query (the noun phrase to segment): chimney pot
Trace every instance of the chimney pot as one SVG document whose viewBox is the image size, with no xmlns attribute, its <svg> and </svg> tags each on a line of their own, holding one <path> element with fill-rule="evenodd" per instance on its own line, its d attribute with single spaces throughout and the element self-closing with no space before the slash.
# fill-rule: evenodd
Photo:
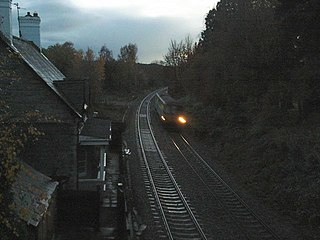
<svg viewBox="0 0 320 240">
<path fill-rule="evenodd" d="M 12 17 L 11 8 L 12 0 L 0 0 L 0 30 L 3 34 L 10 42 L 11 44 L 12 40 L 12 22 L 11 15 Z"/>
<path fill-rule="evenodd" d="M 21 36 L 21 38 L 29 41 L 33 41 L 41 50 L 40 33 L 40 24 L 41 20 L 37 12 L 33 12 L 32 16 L 30 12 L 27 12 L 27 15 L 23 17 L 19 17 L 19 24 Z"/>
</svg>

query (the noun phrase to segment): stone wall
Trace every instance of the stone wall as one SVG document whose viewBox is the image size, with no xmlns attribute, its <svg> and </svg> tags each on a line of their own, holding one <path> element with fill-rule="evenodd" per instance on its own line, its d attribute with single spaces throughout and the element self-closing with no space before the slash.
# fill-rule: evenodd
<svg viewBox="0 0 320 240">
<path fill-rule="evenodd" d="M 21 154 L 21 158 L 27 163 L 37 170 L 48 176 L 53 178 L 60 177 L 66 177 L 70 179 L 67 184 L 68 188 L 76 188 L 77 172 L 77 161 L 76 163 L 77 155 L 77 129 L 75 125 L 64 123 L 38 123 L 34 125 L 45 135 L 38 137 L 38 140 L 31 140 L 25 145 L 25 149 Z"/>
<path fill-rule="evenodd" d="M 11 49 L 0 39 L 0 100 L 4 100 L 9 106 L 10 112 L 17 116 L 23 117 L 27 111 L 35 111 L 46 117 L 41 117 L 41 122 L 32 123 L 46 135 L 39 137 L 38 141 L 27 143 L 22 154 L 23 159 L 29 164 L 37 170 L 49 176 L 68 176 L 70 179 L 67 185 L 70 188 L 75 188 L 77 175 L 76 170 L 77 150 L 76 152 L 78 138 L 77 131 L 77 127 L 80 120 L 73 110 L 61 99 L 57 93 L 52 90 L 48 84 L 35 73 L 24 61 L 20 56 Z"/>
<path fill-rule="evenodd" d="M 37 111 L 41 113 L 55 118 L 65 122 L 74 122 L 74 118 L 75 114 L 73 112 L 55 92 L 49 87 L 47 83 L 43 80 L 24 62 L 22 58 L 7 46 L 0 39 L 0 99 L 5 101 L 11 107 L 14 112 L 22 113 L 28 111 Z"/>
<path fill-rule="evenodd" d="M 85 102 L 88 106 L 89 104 L 89 85 L 87 81 L 85 80 L 73 80 L 67 79 L 64 81 L 58 81 L 53 83 L 64 93 L 64 94 L 76 108 L 78 112 L 82 112 L 83 110 L 83 105 Z"/>
</svg>

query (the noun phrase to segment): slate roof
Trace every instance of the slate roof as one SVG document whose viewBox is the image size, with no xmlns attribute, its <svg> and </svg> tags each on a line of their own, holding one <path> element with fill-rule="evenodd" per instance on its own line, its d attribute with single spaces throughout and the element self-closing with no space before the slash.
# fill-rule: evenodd
<svg viewBox="0 0 320 240">
<path fill-rule="evenodd" d="M 60 81 L 64 80 L 65 76 L 44 56 L 34 44 L 28 41 L 26 41 L 16 37 L 13 37 L 13 45 L 16 47 L 23 58 L 28 64 L 41 78 L 47 82 Z"/>
<path fill-rule="evenodd" d="M 14 200 L 15 210 L 20 218 L 28 224 L 36 226 L 40 223 L 43 216 L 46 212 L 49 206 L 52 195 L 56 189 L 58 182 L 53 181 L 52 179 L 41 173 L 24 163 L 20 163 L 22 164 L 21 170 L 18 172 L 15 183 L 14 183 L 12 188 L 14 196 Z"/>
<path fill-rule="evenodd" d="M 85 124 L 80 134 L 80 144 L 81 142 L 110 141 L 111 139 L 111 121 L 109 120 L 97 118 L 89 118 L 85 123 Z"/>
<path fill-rule="evenodd" d="M 81 118 L 81 115 L 76 109 L 62 93 L 54 84 L 54 81 L 64 81 L 65 77 L 50 61 L 46 56 L 39 51 L 38 47 L 31 42 L 21 39 L 17 37 L 13 36 L 13 46 L 11 46 L 16 52 L 20 54 L 25 63 L 29 65 L 40 78 L 43 79 L 46 84 L 57 94 L 59 98 L 63 100 L 68 107 L 79 117 Z"/>
</svg>

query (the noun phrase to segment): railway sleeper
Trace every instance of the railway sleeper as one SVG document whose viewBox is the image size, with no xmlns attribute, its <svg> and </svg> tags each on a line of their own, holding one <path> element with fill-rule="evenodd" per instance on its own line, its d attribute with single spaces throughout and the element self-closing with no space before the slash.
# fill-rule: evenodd
<svg viewBox="0 0 320 240">
<path fill-rule="evenodd" d="M 178 203 L 179 204 L 173 203 L 174 204 L 168 203 L 164 203 L 166 204 L 162 204 L 163 208 L 170 209 L 185 209 L 185 207 L 181 202 L 180 204 Z"/>
<path fill-rule="evenodd" d="M 185 210 L 185 207 L 183 206 L 163 206 L 163 208 L 169 211 L 171 211 L 175 210 L 180 211 Z"/>
<path fill-rule="evenodd" d="M 239 218 L 243 218 L 249 220 L 250 220 L 254 217 L 253 216 L 250 212 L 246 211 L 242 211 L 244 212 L 238 212 L 237 215 Z"/>
<path fill-rule="evenodd" d="M 233 193 L 221 193 L 218 195 L 222 198 L 224 198 L 228 201 L 235 202 L 239 202 L 239 201 L 235 194 Z"/>
<path fill-rule="evenodd" d="M 158 191 L 175 191 L 177 190 L 173 187 L 156 187 Z"/>
<path fill-rule="evenodd" d="M 194 224 L 193 227 L 187 227 L 184 225 L 182 226 L 174 226 L 169 229 L 173 230 L 178 231 L 182 233 L 187 233 L 185 234 L 193 233 L 198 230 L 194 227 Z"/>
<path fill-rule="evenodd" d="M 183 207 L 181 206 L 185 207 L 184 206 L 182 202 L 171 203 L 173 202 L 169 202 L 162 204 L 167 207 Z"/>
<path fill-rule="evenodd" d="M 164 201 L 177 201 L 181 202 L 181 200 L 179 196 L 178 195 L 172 196 L 174 195 L 164 194 L 158 194 L 160 199 Z"/>
<path fill-rule="evenodd" d="M 201 240 L 203 239 L 198 237 L 196 238 L 188 238 L 188 240 Z M 184 238 L 176 237 L 173 239 L 178 240 L 186 240 L 186 238 L 182 237 Z"/>
<path fill-rule="evenodd" d="M 153 177 L 154 181 L 158 183 L 161 187 L 168 187 L 168 184 L 170 187 L 170 184 L 173 188 L 172 180 L 168 177 L 160 176 L 154 176 L 153 174 Z"/>
<path fill-rule="evenodd" d="M 176 225 L 170 224 L 170 228 L 172 231 L 188 234 L 189 232 L 189 234 L 194 232 L 197 231 L 197 230 L 193 223 L 191 223 L 187 225 L 185 224 Z"/>
<path fill-rule="evenodd" d="M 172 184 L 170 183 L 172 182 L 166 182 L 160 181 L 162 182 L 159 181 L 157 182 L 156 183 L 157 188 L 174 188 Z"/>
<path fill-rule="evenodd" d="M 250 211 L 248 211 L 248 210 L 241 205 L 231 205 L 233 206 L 228 206 L 230 211 L 235 213 L 238 214 L 243 214 Z"/>
<path fill-rule="evenodd" d="M 173 215 L 168 216 L 166 217 L 169 221 L 174 223 L 177 224 L 185 224 L 185 225 L 189 224 L 193 224 L 194 223 L 190 220 L 190 216 L 189 215 L 185 215 L 185 218 L 181 218 L 181 216 Z"/>
<path fill-rule="evenodd" d="M 168 221 L 175 223 L 173 224 L 185 224 L 192 223 L 192 222 L 189 215 L 187 214 L 181 215 L 183 214 L 176 215 L 178 214 L 170 214 L 172 215 L 168 215 L 165 217 L 169 220 Z"/>
<path fill-rule="evenodd" d="M 201 237 L 200 237 L 198 232 L 193 232 L 195 233 L 190 234 L 192 233 L 176 233 L 172 235 L 174 235 L 174 239 L 194 239 L 192 240 L 197 239 L 201 239 Z"/>
<path fill-rule="evenodd" d="M 262 231 L 257 234 L 262 238 L 260 239 L 270 239 L 274 238 L 274 235 L 271 233 L 267 231 Z M 276 237 L 275 239 L 277 239 Z"/>
<path fill-rule="evenodd" d="M 165 194 L 178 195 L 177 191 L 174 189 L 170 190 L 172 189 L 167 190 L 163 189 L 164 190 L 157 190 L 159 194 Z"/>
<path fill-rule="evenodd" d="M 169 213 L 180 214 L 186 214 L 187 217 L 189 217 L 189 215 L 186 209 L 184 208 L 181 210 L 178 209 L 168 210 Z"/>
<path fill-rule="evenodd" d="M 182 204 L 182 202 L 180 198 L 172 199 L 166 198 L 168 199 L 161 199 L 162 204 Z"/>
<path fill-rule="evenodd" d="M 263 231 L 267 231 L 266 227 L 259 222 L 257 221 L 252 220 L 254 221 L 246 221 L 246 223 L 248 226 L 248 228 L 258 230 L 256 229 L 261 229 Z"/>
<path fill-rule="evenodd" d="M 164 196 L 165 198 L 165 196 L 172 197 L 177 197 L 175 196 L 179 197 L 178 193 L 176 191 L 170 192 L 165 191 L 161 192 L 163 191 L 158 191 L 158 195 Z"/>
</svg>

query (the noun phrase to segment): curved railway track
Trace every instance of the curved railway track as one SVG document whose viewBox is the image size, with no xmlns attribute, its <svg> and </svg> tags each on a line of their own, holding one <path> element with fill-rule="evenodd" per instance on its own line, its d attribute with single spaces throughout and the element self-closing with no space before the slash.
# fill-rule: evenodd
<svg viewBox="0 0 320 240">
<path fill-rule="evenodd" d="M 266 224 L 261 219 L 219 175 L 208 163 L 191 145 L 185 137 L 179 133 L 171 133 L 162 132 L 157 129 L 157 139 L 161 147 L 165 147 L 166 153 L 170 154 L 170 159 L 161 152 L 152 130 L 150 116 L 150 103 L 156 91 L 147 96 L 141 103 L 137 112 L 136 118 L 137 124 L 137 141 L 141 149 L 140 153 L 143 171 L 144 180 L 151 205 L 152 213 L 157 224 L 162 226 L 156 234 L 157 239 L 211 239 L 215 239 L 224 236 L 223 239 L 239 239 L 262 240 L 281 239 L 281 237 L 276 233 Z M 198 200 L 192 199 L 197 207 L 194 209 L 185 197 L 194 186 L 197 188 L 197 194 L 203 196 L 200 204 L 204 204 L 206 209 L 199 205 Z M 180 173 L 173 170 L 180 165 L 184 165 L 189 167 L 183 169 L 185 177 L 181 178 Z M 180 184 L 184 182 L 182 187 L 176 182 L 175 177 L 181 180 Z M 221 227 L 231 229 L 221 232 Z M 219 210 L 222 209 L 223 221 Z M 170 152 L 175 152 L 173 159 Z M 200 225 L 199 219 L 204 220 Z M 206 228 L 206 235 L 203 229 Z M 174 177 L 172 172 L 176 172 Z M 184 193 L 180 192 L 183 188 Z M 193 184 L 196 180 L 197 184 Z M 230 235 L 226 235 L 229 231 Z M 215 228 L 217 232 L 213 231 Z"/>
<path fill-rule="evenodd" d="M 141 148 L 141 154 L 145 171 L 145 183 L 151 192 L 149 197 L 154 201 L 153 208 L 154 214 L 159 216 L 159 223 L 161 223 L 164 229 L 161 237 L 164 239 L 177 239 L 186 240 L 191 239 L 195 240 L 199 239 L 208 239 L 203 231 L 201 226 L 197 220 L 195 214 L 182 193 L 169 168 L 158 146 L 152 131 L 150 121 L 150 115 L 149 108 L 150 102 L 156 92 L 153 92 L 146 97 L 141 103 L 137 112 L 137 130 L 138 142 Z"/>
<path fill-rule="evenodd" d="M 222 207 L 233 220 L 244 234 L 247 239 L 257 239 L 261 240 L 268 239 L 275 239 L 280 240 L 281 238 L 267 225 L 261 219 L 219 175 L 200 155 L 191 145 L 182 134 L 169 134 L 172 142 L 183 158 L 203 184 L 204 191 L 209 191 Z"/>
</svg>

